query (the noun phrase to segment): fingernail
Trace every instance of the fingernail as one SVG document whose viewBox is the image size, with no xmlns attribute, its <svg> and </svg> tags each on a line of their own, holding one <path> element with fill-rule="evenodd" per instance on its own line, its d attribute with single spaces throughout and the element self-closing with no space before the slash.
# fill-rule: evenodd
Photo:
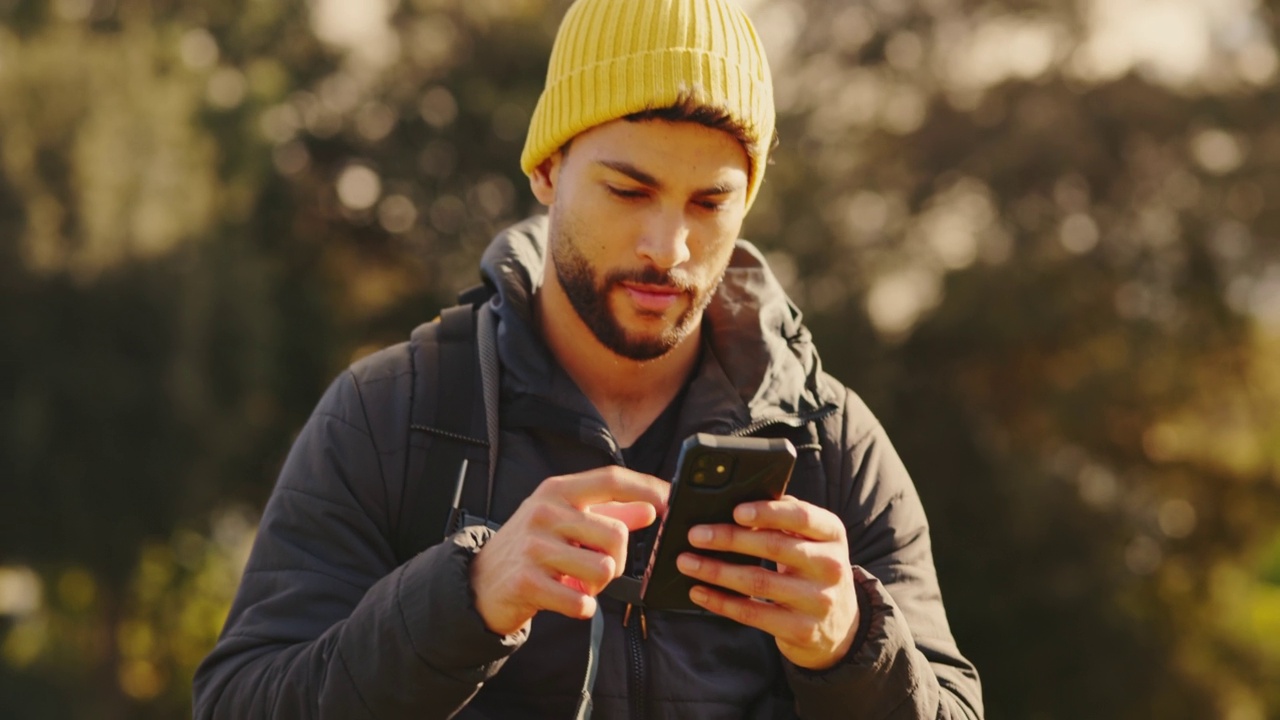
<svg viewBox="0 0 1280 720">
<path fill-rule="evenodd" d="M 712 540 L 713 534 L 709 528 L 699 526 L 690 530 L 689 535 L 690 542 L 697 543 L 707 543 Z"/>
<path fill-rule="evenodd" d="M 757 512 L 755 508 L 751 506 L 739 506 L 736 511 L 737 519 L 741 522 L 751 522 L 756 518 Z"/>
<path fill-rule="evenodd" d="M 683 554 L 677 557 L 678 568 L 683 572 L 696 572 L 700 567 L 702 563 L 697 556 L 689 554 Z"/>
<path fill-rule="evenodd" d="M 690 589 L 690 597 L 692 601 L 700 605 L 705 604 L 709 598 L 708 592 L 703 588 L 698 586 Z"/>
</svg>

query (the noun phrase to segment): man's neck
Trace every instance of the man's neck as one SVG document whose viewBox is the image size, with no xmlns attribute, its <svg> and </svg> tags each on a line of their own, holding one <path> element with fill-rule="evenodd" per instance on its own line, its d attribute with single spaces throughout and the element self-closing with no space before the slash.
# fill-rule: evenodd
<svg viewBox="0 0 1280 720">
<path fill-rule="evenodd" d="M 621 447 L 628 447 L 634 443 L 679 393 L 695 366 L 701 341 L 700 325 L 669 352 L 655 360 L 637 361 L 622 357 L 603 345 L 583 322 L 555 281 L 544 284 L 535 295 L 534 304 L 538 325 L 552 354 L 596 408 Z"/>
</svg>

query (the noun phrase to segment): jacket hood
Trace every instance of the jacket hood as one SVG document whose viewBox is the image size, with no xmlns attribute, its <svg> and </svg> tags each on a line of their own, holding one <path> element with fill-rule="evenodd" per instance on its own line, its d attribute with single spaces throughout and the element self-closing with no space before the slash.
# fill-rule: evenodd
<svg viewBox="0 0 1280 720">
<path fill-rule="evenodd" d="M 707 368 L 709 361 L 705 352 L 700 375 L 721 374 L 741 402 L 741 413 L 750 423 L 779 415 L 810 412 L 830 402 L 819 391 L 820 361 L 799 309 L 791 302 L 759 250 L 746 240 L 738 240 L 722 281 L 704 315 L 703 336 L 715 368 Z M 533 297 L 541 285 L 547 248 L 548 216 L 539 215 L 506 229 L 493 240 L 481 259 L 481 276 L 498 290 L 493 305 L 499 317 L 498 346 L 504 368 L 531 392 L 550 390 L 556 397 L 565 397 L 554 388 L 569 379 L 552 359 L 533 321 Z"/>
</svg>

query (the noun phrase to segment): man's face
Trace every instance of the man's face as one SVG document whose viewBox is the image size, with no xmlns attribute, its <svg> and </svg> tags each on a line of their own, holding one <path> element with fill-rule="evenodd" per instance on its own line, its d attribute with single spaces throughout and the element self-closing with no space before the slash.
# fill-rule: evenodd
<svg viewBox="0 0 1280 720">
<path fill-rule="evenodd" d="M 662 356 L 694 332 L 725 270 L 744 217 L 749 159 L 739 142 L 726 133 L 693 123 L 656 121 L 631 122 L 622 120 L 600 126 L 574 138 L 571 149 L 554 157 L 534 176 L 534 191 L 550 209 L 550 269 L 587 329 L 607 348 L 622 357 L 642 361 Z"/>
</svg>

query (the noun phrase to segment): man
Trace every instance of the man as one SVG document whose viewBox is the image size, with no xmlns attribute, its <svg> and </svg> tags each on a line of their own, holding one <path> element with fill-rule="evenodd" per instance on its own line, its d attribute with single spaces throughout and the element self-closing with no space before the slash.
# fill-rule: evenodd
<svg viewBox="0 0 1280 720">
<path fill-rule="evenodd" d="M 728 0 L 578 0 L 561 25 L 522 161 L 534 194 L 550 211 L 497 237 L 481 264 L 497 295 L 478 310 L 480 354 L 498 361 L 488 385 L 500 421 L 483 506 L 489 525 L 472 524 L 438 543 L 413 510 L 422 477 L 407 471 L 413 346 L 389 348 L 357 364 L 333 384 L 295 444 L 270 502 L 224 635 L 196 676 L 196 716 L 203 718 L 570 717 L 577 705 L 591 645 L 589 618 L 604 619 L 593 699 L 596 717 L 783 718 L 978 718 L 982 713 L 977 674 L 955 647 L 941 604 L 924 517 L 912 485 L 879 425 L 853 393 L 822 372 L 806 330 L 757 251 L 735 238 L 760 185 L 774 132 L 772 89 L 766 60 L 746 15 Z M 705 614 L 647 611 L 608 596 L 611 581 L 642 569 L 681 441 L 693 432 L 786 435 L 802 448 L 789 497 L 737 507 L 733 523 L 695 527 L 688 538 L 695 548 L 733 551 L 771 561 L 763 567 L 732 565 L 693 552 L 679 558 L 679 569 L 699 582 L 690 596 Z"/>
</svg>

